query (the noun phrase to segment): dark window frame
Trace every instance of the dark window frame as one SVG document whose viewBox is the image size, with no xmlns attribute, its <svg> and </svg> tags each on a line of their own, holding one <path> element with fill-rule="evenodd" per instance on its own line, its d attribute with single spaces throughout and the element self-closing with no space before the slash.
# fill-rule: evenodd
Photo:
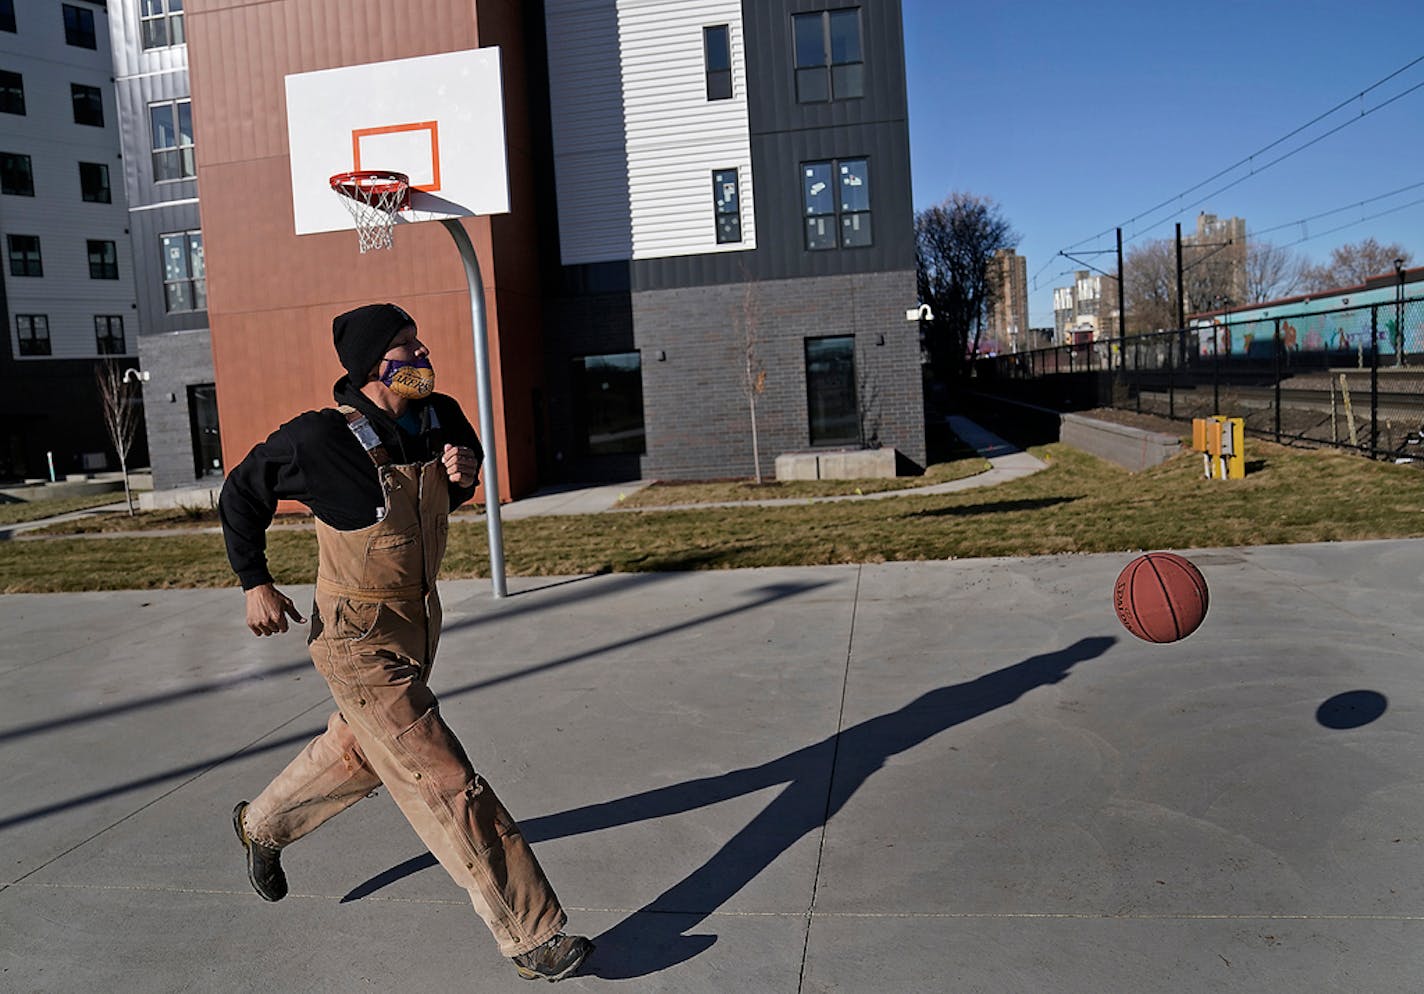
<svg viewBox="0 0 1424 994">
<path fill-rule="evenodd" d="M 97 50 L 97 33 L 93 10 L 66 3 L 61 5 L 64 24 L 66 44 L 75 47 Z"/>
<path fill-rule="evenodd" d="M 78 164 L 80 179 L 81 198 L 84 202 L 99 203 L 112 203 L 112 190 L 110 182 L 110 172 L 107 164 L 81 161 Z M 86 181 L 86 167 L 89 167 L 89 175 L 100 182 L 94 183 Z"/>
<path fill-rule="evenodd" d="M 160 233 L 160 266 L 164 275 L 165 307 L 166 313 L 182 313 L 206 310 L 206 281 L 201 228 L 191 230 Z M 175 259 L 169 259 L 169 239 L 181 239 L 180 255 Z M 202 273 L 194 273 L 194 258 L 195 246 Z M 174 262 L 181 263 L 181 268 L 175 268 Z"/>
<path fill-rule="evenodd" d="M 86 244 L 90 279 L 119 280 L 119 271 L 117 253 L 117 244 L 114 240 L 96 239 L 87 239 Z"/>
<path fill-rule="evenodd" d="M 19 356 L 52 356 L 52 347 L 46 314 L 16 314 L 16 333 Z M 24 328 L 28 328 L 28 336 L 23 333 Z"/>
<path fill-rule="evenodd" d="M 704 54 L 704 65 L 706 80 L 706 93 L 708 102 L 731 99 L 734 95 L 732 73 L 732 53 L 730 24 L 708 25 L 703 28 Z"/>
<path fill-rule="evenodd" d="M 865 94 L 865 65 L 864 22 L 860 5 L 792 14 L 791 40 L 794 87 L 798 103 L 820 103 L 863 98 Z M 850 54 L 837 52 L 837 36 L 833 29 L 835 22 L 846 24 L 851 17 L 854 24 L 854 51 Z M 819 26 L 820 54 L 812 58 L 804 58 L 802 27 Z"/>
<path fill-rule="evenodd" d="M 800 168 L 802 208 L 806 226 L 803 232 L 803 248 L 807 251 L 821 251 L 870 248 L 874 245 L 872 221 L 874 211 L 870 190 L 869 167 L 870 157 L 864 155 L 802 162 Z M 822 191 L 813 194 L 807 181 L 814 178 L 814 170 L 823 168 L 829 175 L 829 186 L 824 192 L 829 195 L 829 209 L 819 209 L 811 197 L 821 199 Z M 864 187 L 864 205 L 847 204 L 846 190 Z M 828 235 L 822 222 L 832 218 L 832 232 Z M 859 175 L 847 171 L 857 163 L 863 168 Z M 864 234 L 860 234 L 863 220 Z"/>
<path fill-rule="evenodd" d="M 182 0 L 141 0 L 139 13 L 141 45 L 144 50 L 175 46 L 185 44 L 186 38 Z"/>
<path fill-rule="evenodd" d="M 17 33 L 17 27 L 14 0 L 0 0 L 0 31 L 12 33 Z"/>
<path fill-rule="evenodd" d="M 192 133 L 191 97 L 179 98 L 156 101 L 148 104 L 153 175 L 154 183 L 183 181 L 196 177 L 195 137 Z M 169 114 L 168 123 L 172 132 L 175 145 L 158 145 L 160 128 L 155 126 L 155 110 L 166 110 Z M 179 108 L 187 108 L 188 134 L 184 135 L 182 128 L 184 111 Z"/>
<path fill-rule="evenodd" d="M 86 84 L 70 83 L 74 123 L 81 125 L 104 128 L 103 92 L 100 88 Z"/>
<path fill-rule="evenodd" d="M 862 438 L 859 403 L 859 392 L 856 381 L 855 335 L 831 335 L 827 336 L 807 336 L 803 341 L 807 396 L 807 424 L 809 444 L 813 447 L 842 447 L 861 444 Z M 820 393 L 821 388 L 828 384 L 828 378 L 817 376 L 814 369 L 813 346 L 823 346 L 841 342 L 848 343 L 849 375 L 840 377 L 842 394 L 848 390 L 851 398 L 850 411 L 830 411 L 833 395 Z M 844 423 L 839 431 L 824 422 L 823 415 L 828 411 Z"/>
<path fill-rule="evenodd" d="M 126 355 L 126 346 L 122 315 L 94 315 L 96 342 L 96 350 L 98 355 Z"/>
<path fill-rule="evenodd" d="M 10 275 L 18 277 L 43 277 L 43 267 L 40 235 L 9 233 L 7 237 L 7 251 Z M 16 239 L 26 239 L 30 241 L 29 245 L 17 248 Z"/>
<path fill-rule="evenodd" d="M 7 70 L 0 70 L 0 113 L 6 113 L 22 116 L 27 115 L 24 89 L 23 74 Z"/>
<path fill-rule="evenodd" d="M 723 169 L 713 170 L 712 177 L 715 227 L 717 244 L 737 244 L 743 241 L 740 207 L 740 181 L 739 170 L 735 166 Z M 729 202 L 725 195 L 725 186 L 729 177 L 732 185 L 732 194 Z"/>
<path fill-rule="evenodd" d="M 577 356 L 572 359 L 573 394 L 582 430 L 578 440 L 582 455 L 592 456 L 646 455 L 647 427 L 645 397 L 642 378 L 643 367 L 641 351 L 633 351 Z M 627 396 L 610 390 L 610 384 L 605 381 L 597 391 L 591 390 L 592 376 L 597 370 L 590 370 L 590 360 L 603 362 L 599 364 L 612 373 L 616 372 L 616 359 L 636 358 L 636 365 L 622 372 L 628 375 L 628 384 L 636 389 Z M 636 423 L 636 434 L 631 433 L 632 429 L 619 429 L 620 425 Z M 614 403 L 595 403 L 594 398 L 601 400 L 613 397 Z M 604 432 L 600 441 L 598 428 L 614 429 Z M 631 417 L 636 406 L 636 420 Z"/>
<path fill-rule="evenodd" d="M 0 194 L 35 197 L 32 161 L 29 154 L 0 151 Z M 23 182 L 18 184 L 13 181 L 22 178 Z"/>
</svg>

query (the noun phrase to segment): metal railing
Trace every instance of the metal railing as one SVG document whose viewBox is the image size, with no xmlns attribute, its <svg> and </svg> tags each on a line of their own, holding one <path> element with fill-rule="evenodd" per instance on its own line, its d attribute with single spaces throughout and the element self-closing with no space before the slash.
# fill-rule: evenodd
<svg viewBox="0 0 1424 994">
<path fill-rule="evenodd" d="M 1252 312 L 1249 318 L 1235 319 L 1229 314 L 1185 329 L 1127 336 L 1123 342 L 1103 340 L 983 358 L 974 363 L 975 390 L 1059 410 L 1077 410 L 1109 406 L 1186 421 L 1216 413 L 1244 417 L 1248 433 L 1259 437 L 1337 446 L 1376 458 L 1424 461 L 1424 301 L 1424 297 L 1318 311 Z"/>
</svg>

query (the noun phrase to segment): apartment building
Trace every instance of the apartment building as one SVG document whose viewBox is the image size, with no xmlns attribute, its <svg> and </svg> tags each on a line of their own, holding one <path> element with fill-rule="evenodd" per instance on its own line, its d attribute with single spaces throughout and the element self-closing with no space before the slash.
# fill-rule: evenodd
<svg viewBox="0 0 1424 994">
<path fill-rule="evenodd" d="M 114 99 L 109 14 L 103 2 L 18 3 L 0 0 L 0 233 L 6 260 L 0 275 L 0 306 L 7 324 L 0 356 L 0 479 L 44 479 L 118 466 L 104 426 L 94 370 L 103 361 L 136 366 L 135 262 L 130 249 L 119 109 Z M 130 452 L 130 466 L 148 459 L 142 436 Z"/>
<path fill-rule="evenodd" d="M 366 300 L 392 299 L 417 316 L 445 389 L 474 409 L 469 307 L 459 260 L 439 224 L 401 226 L 395 252 L 357 255 L 350 233 L 293 236 L 289 186 L 287 125 L 278 112 L 285 75 L 498 44 L 503 62 L 511 212 L 461 222 L 482 254 L 502 472 L 512 495 L 558 480 L 744 477 L 753 474 L 753 401 L 763 471 L 779 453 L 818 447 L 892 446 L 913 465 L 925 462 L 918 327 L 904 318 L 916 297 L 902 29 L 898 0 L 838 6 L 806 0 L 549 0 L 539 3 L 415 0 L 398 8 L 371 0 L 188 0 L 186 18 L 214 359 L 225 456 L 229 463 L 286 416 L 329 401 L 329 385 L 339 374 L 329 343 L 330 318 Z"/>
<path fill-rule="evenodd" d="M 206 304 L 206 270 L 198 198 L 197 163 L 188 70 L 187 28 L 182 0 L 111 0 L 109 5 L 116 101 L 123 125 L 123 184 L 128 205 L 128 224 L 135 276 L 138 360 L 147 377 L 143 384 L 148 442 L 155 489 L 162 490 L 221 480 L 223 470 L 214 370 Z"/>
<path fill-rule="evenodd" d="M 1011 249 L 1002 249 L 995 253 L 989 267 L 989 278 L 995 294 L 987 313 L 985 343 L 998 352 L 1029 350 L 1034 346 L 1029 329 L 1027 260 Z"/>
</svg>

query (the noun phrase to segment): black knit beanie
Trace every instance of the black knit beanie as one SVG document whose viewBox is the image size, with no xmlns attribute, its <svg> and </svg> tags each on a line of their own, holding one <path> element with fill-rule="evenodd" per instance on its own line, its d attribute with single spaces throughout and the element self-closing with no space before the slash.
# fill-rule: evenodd
<svg viewBox="0 0 1424 994">
<path fill-rule="evenodd" d="M 366 305 L 339 315 L 333 321 L 333 337 L 336 351 L 353 384 L 359 387 L 366 382 L 373 369 L 379 364 L 395 336 L 405 327 L 415 325 L 414 319 L 399 306 L 388 303 Z"/>
</svg>

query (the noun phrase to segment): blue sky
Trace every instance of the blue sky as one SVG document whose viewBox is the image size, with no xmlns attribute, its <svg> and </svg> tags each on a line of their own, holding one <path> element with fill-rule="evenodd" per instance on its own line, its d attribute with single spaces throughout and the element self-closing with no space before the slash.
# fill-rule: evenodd
<svg viewBox="0 0 1424 994">
<path fill-rule="evenodd" d="M 1318 263 L 1337 245 L 1370 237 L 1400 243 L 1424 264 L 1424 186 L 1358 207 L 1361 202 L 1424 180 L 1424 60 L 1256 160 L 1255 174 L 1245 165 L 1136 222 L 1139 215 L 1219 173 L 1424 55 L 1424 19 L 1411 3 L 1214 0 L 1168 5 L 1158 0 L 1068 4 L 1026 0 L 1012 3 L 903 0 L 914 198 L 917 211 L 959 189 L 994 198 L 1018 232 L 1030 279 L 1030 313 L 1033 326 L 1052 326 L 1052 287 L 1067 284 L 1075 263 L 1055 255 L 1062 249 L 1114 248 L 1113 227 L 1123 225 L 1125 241 L 1172 237 L 1174 220 L 1191 232 L 1198 211 L 1246 218 L 1248 234 L 1288 224 L 1259 238 L 1291 249 Z M 1267 169 L 1268 162 L 1354 118 L 1355 122 Z M 1359 219 L 1415 201 L 1421 202 L 1362 224 Z M 1293 222 L 1349 205 L 1351 209 L 1300 225 Z M 1116 264 L 1111 254 L 1090 259 L 1109 272 Z M 1244 180 L 1200 204 L 1193 202 L 1244 176 Z M 1421 88 L 1364 115 L 1415 85 Z"/>
</svg>

